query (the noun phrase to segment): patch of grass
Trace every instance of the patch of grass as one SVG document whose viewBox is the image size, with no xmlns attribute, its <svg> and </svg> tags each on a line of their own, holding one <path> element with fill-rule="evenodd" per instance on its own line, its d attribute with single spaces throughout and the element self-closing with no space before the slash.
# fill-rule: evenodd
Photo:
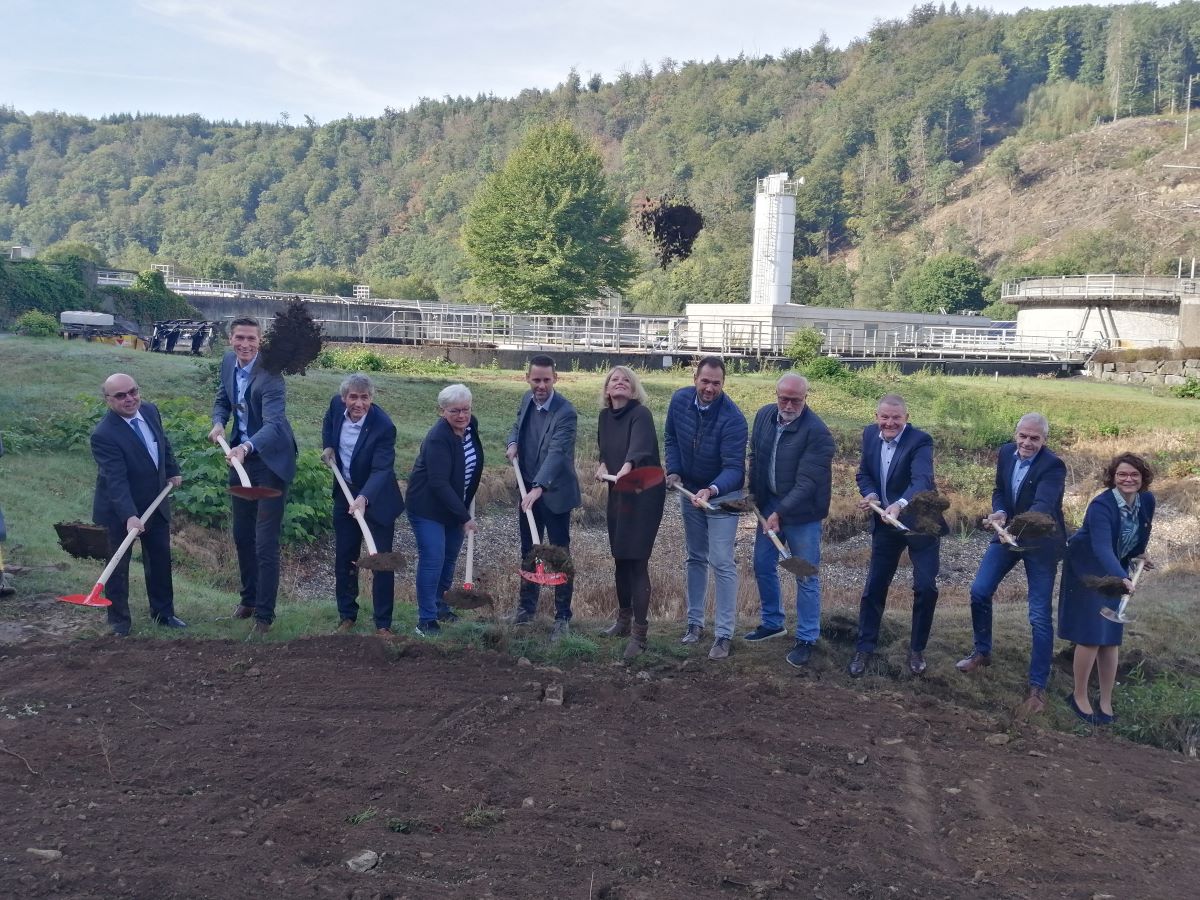
<svg viewBox="0 0 1200 900">
<path fill-rule="evenodd" d="M 464 826 L 477 829 L 489 827 L 497 824 L 504 819 L 504 810 L 498 807 L 487 807 L 481 801 L 464 814 L 461 821 Z"/>
<path fill-rule="evenodd" d="M 396 817 L 387 819 L 387 827 L 389 831 L 399 834 L 414 834 L 427 827 L 425 823 L 414 819 L 403 819 Z"/>
<path fill-rule="evenodd" d="M 378 808 L 374 807 L 368 807 L 358 812 L 351 814 L 346 817 L 346 822 L 352 826 L 356 826 L 364 824 L 376 818 L 379 812 Z"/>
<path fill-rule="evenodd" d="M 1200 678 L 1169 673 L 1149 676 L 1140 662 L 1129 673 L 1126 680 L 1114 694 L 1114 712 L 1117 718 L 1112 727 L 1114 732 L 1130 740 L 1181 752 L 1194 758 L 1200 749 Z"/>
</svg>

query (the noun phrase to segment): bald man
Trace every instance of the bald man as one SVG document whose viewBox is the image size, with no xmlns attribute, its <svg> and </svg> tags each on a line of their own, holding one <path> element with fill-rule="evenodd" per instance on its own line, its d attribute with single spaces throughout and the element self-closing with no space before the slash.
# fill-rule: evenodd
<svg viewBox="0 0 1200 900">
<path fill-rule="evenodd" d="M 171 567 L 169 498 L 165 499 L 145 522 L 140 517 L 169 481 L 177 488 L 183 481 L 156 406 L 141 399 L 139 386 L 130 375 L 118 373 L 108 377 L 101 389 L 108 411 L 90 435 L 91 450 L 98 468 L 93 504 L 93 521 L 107 530 L 110 553 L 114 553 L 131 529 L 139 532 L 142 547 L 143 565 L 152 620 L 163 627 L 180 629 L 188 626 L 174 614 Z M 126 552 L 105 586 L 105 595 L 113 604 L 107 608 L 108 622 L 114 635 L 125 636 L 130 633 L 131 617 L 128 601 L 130 552 Z"/>
</svg>

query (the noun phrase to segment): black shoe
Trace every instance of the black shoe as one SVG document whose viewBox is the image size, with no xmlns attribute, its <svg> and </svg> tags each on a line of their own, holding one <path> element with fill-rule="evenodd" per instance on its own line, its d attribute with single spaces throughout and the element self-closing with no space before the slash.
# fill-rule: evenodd
<svg viewBox="0 0 1200 900">
<path fill-rule="evenodd" d="M 851 677 L 857 678 L 863 675 L 873 653 L 859 651 L 855 653 L 853 657 L 848 665 L 847 670 Z"/>
<path fill-rule="evenodd" d="M 535 618 L 535 613 L 522 609 L 517 609 L 510 618 L 510 624 L 515 625 L 524 625 L 532 623 Z"/>
<path fill-rule="evenodd" d="M 1105 714 L 1097 708 L 1094 713 L 1096 723 L 1100 725 L 1112 725 L 1117 719 L 1115 713 L 1111 715 Z"/>
<path fill-rule="evenodd" d="M 750 642 L 758 642 L 785 635 L 787 631 L 786 627 L 781 627 L 774 628 L 760 624 L 757 628 L 743 636 L 744 640 Z"/>
<path fill-rule="evenodd" d="M 438 613 L 437 618 L 439 622 L 449 623 L 453 623 L 458 621 L 460 617 L 451 609 L 447 609 Z"/>
<path fill-rule="evenodd" d="M 239 603 L 235 608 L 232 614 L 233 619 L 248 619 L 252 617 L 254 613 L 254 607 L 247 606 Z"/>
<path fill-rule="evenodd" d="M 1067 692 L 1064 697 L 1068 705 L 1080 720 L 1090 725 L 1095 725 L 1100 723 L 1095 713 L 1084 713 L 1076 703 L 1073 692 Z"/>
<path fill-rule="evenodd" d="M 188 627 L 187 623 L 175 616 L 171 616 L 167 618 L 155 620 L 155 624 L 159 626 L 174 629 L 183 629 Z"/>
<path fill-rule="evenodd" d="M 797 640 L 793 648 L 787 655 L 786 659 L 789 664 L 797 668 L 803 668 L 810 662 L 815 644 L 812 642 Z"/>
<path fill-rule="evenodd" d="M 112 626 L 111 631 L 112 635 L 118 637 L 127 637 L 130 633 L 130 626 L 126 625 L 118 625 L 116 626 Z"/>
<path fill-rule="evenodd" d="M 433 637 L 439 635 L 441 630 L 437 620 L 420 620 L 415 629 L 415 633 L 421 637 Z"/>
</svg>

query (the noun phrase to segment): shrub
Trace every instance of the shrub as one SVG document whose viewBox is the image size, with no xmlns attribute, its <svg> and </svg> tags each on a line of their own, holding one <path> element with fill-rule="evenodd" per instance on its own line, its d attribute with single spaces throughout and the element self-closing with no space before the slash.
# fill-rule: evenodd
<svg viewBox="0 0 1200 900">
<path fill-rule="evenodd" d="M 813 380 L 834 381 L 851 381 L 855 376 L 841 360 L 835 357 L 818 356 L 800 367 L 806 377 Z"/>
<path fill-rule="evenodd" d="M 35 337 L 51 337 L 57 335 L 59 330 L 59 324 L 54 317 L 38 310 L 31 309 L 19 316 L 15 323 L 15 330 L 20 334 Z"/>
<path fill-rule="evenodd" d="M 1200 399 L 1200 380 L 1194 377 L 1188 377 L 1184 384 L 1177 385 L 1170 387 L 1170 392 L 1174 397 L 1189 399 Z"/>
<path fill-rule="evenodd" d="M 436 376 L 451 375 L 459 369 L 459 365 L 444 359 L 424 359 L 400 355 L 388 354 L 364 347 L 346 348 L 324 347 L 313 363 L 313 367 L 355 372 L 371 372 L 423 376 Z"/>
<path fill-rule="evenodd" d="M 802 366 L 811 362 L 819 357 L 821 349 L 825 341 L 825 336 L 820 330 L 810 327 L 794 329 L 784 354 L 797 366 Z"/>
</svg>

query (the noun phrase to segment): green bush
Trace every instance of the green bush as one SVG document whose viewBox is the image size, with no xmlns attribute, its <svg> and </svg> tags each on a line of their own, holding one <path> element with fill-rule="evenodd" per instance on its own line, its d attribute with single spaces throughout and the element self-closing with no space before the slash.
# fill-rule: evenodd
<svg viewBox="0 0 1200 900">
<path fill-rule="evenodd" d="M 383 353 L 366 347 L 344 348 L 326 348 L 322 349 L 313 365 L 317 368 L 324 368 L 352 372 L 383 372 L 419 376 L 444 376 L 454 374 L 460 366 L 445 359 L 424 359 Z"/>
<path fill-rule="evenodd" d="M 804 327 L 793 331 L 784 353 L 796 366 L 803 366 L 810 363 L 818 358 L 825 341 L 825 337 L 822 331 L 811 327 Z"/>
<path fill-rule="evenodd" d="M 806 377 L 812 380 L 846 382 L 854 379 L 854 374 L 838 357 L 818 356 L 799 366 Z"/>
<path fill-rule="evenodd" d="M 59 324 L 54 317 L 38 310 L 31 309 L 19 316 L 15 323 L 15 329 L 17 333 L 33 337 L 51 337 L 57 335 L 59 330 Z"/>
<path fill-rule="evenodd" d="M 1184 384 L 1176 385 L 1170 388 L 1170 392 L 1174 397 L 1189 399 L 1200 399 L 1200 380 L 1194 377 L 1188 377 Z"/>
</svg>

